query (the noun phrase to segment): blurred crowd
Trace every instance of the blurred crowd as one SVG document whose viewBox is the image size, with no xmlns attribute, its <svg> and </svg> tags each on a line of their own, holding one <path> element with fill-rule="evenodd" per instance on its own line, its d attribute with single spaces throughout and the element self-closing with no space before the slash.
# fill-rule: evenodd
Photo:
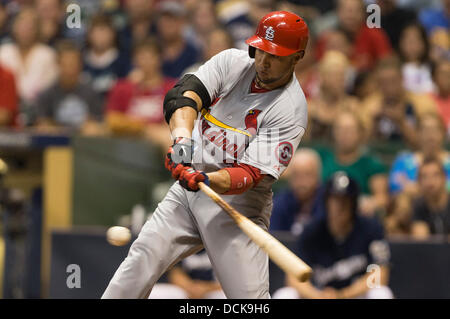
<svg viewBox="0 0 450 319">
<path fill-rule="evenodd" d="M 450 153 L 448 149 L 450 133 L 450 0 L 292 0 L 286 1 L 264 0 L 72 0 L 0 0 L 0 128 L 29 129 L 47 133 L 66 132 L 91 136 L 124 136 L 146 139 L 165 151 L 171 142 L 162 111 L 164 95 L 184 73 L 194 71 L 202 63 L 221 51 L 232 47 L 247 50 L 246 39 L 253 34 L 260 18 L 270 11 L 289 10 L 303 17 L 311 28 L 306 56 L 298 63 L 295 72 L 308 100 L 309 125 L 302 142 L 310 147 L 300 147 L 284 177 L 288 185 L 275 195 L 271 229 L 289 231 L 298 236 L 313 219 L 324 214 L 322 191 L 324 182 L 339 170 L 345 172 L 359 185 L 358 214 L 379 220 L 389 238 L 427 239 L 434 235 L 450 236 Z M 374 143 L 402 145 L 394 159 L 387 163 L 369 149 Z M 81 25 L 72 27 L 67 19 L 77 19 L 67 7 L 69 3 L 79 4 Z M 379 26 L 366 7 L 375 3 L 380 13 Z"/>
</svg>

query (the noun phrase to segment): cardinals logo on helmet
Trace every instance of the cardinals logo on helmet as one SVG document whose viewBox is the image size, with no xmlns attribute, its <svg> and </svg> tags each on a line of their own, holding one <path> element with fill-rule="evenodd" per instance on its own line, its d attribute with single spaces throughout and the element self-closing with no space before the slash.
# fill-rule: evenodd
<svg viewBox="0 0 450 319">
<path fill-rule="evenodd" d="M 270 27 L 266 27 L 265 38 L 266 40 L 273 41 L 275 33 L 275 31 L 272 26 L 268 26 Z"/>
</svg>

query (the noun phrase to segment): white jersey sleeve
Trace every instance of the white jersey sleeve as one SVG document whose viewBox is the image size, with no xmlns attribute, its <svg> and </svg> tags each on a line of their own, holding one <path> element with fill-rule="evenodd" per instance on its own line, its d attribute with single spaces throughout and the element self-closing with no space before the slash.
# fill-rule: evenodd
<svg viewBox="0 0 450 319">
<path fill-rule="evenodd" d="M 223 51 L 216 55 L 206 62 L 195 72 L 193 74 L 201 81 L 208 91 L 212 102 L 217 98 L 217 97 L 230 90 L 239 79 L 243 72 L 252 65 L 252 59 L 248 56 L 248 52 L 235 49 L 229 49 Z"/>
</svg>

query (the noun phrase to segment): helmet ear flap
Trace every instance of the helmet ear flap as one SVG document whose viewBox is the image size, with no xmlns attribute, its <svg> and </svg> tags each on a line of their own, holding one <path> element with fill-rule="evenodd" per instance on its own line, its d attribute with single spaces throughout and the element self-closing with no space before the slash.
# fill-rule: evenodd
<svg viewBox="0 0 450 319">
<path fill-rule="evenodd" d="M 248 52 L 250 57 L 253 58 L 255 58 L 255 54 L 256 48 L 255 48 L 251 46 L 249 46 Z"/>
</svg>

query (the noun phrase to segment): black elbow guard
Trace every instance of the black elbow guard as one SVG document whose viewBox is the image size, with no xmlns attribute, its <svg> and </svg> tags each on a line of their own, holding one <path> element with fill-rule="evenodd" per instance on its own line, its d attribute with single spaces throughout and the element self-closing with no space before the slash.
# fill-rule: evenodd
<svg viewBox="0 0 450 319">
<path fill-rule="evenodd" d="M 195 75 L 191 74 L 186 74 L 183 78 L 179 80 L 175 86 L 166 94 L 164 101 L 163 109 L 166 122 L 169 123 L 172 115 L 178 108 L 187 107 L 191 107 L 197 111 L 198 111 L 197 104 L 192 98 L 186 97 L 182 94 L 187 91 L 194 91 L 201 98 L 202 102 L 202 108 L 208 108 L 211 104 L 211 100 L 208 92 L 206 88 L 203 84 Z"/>
</svg>

